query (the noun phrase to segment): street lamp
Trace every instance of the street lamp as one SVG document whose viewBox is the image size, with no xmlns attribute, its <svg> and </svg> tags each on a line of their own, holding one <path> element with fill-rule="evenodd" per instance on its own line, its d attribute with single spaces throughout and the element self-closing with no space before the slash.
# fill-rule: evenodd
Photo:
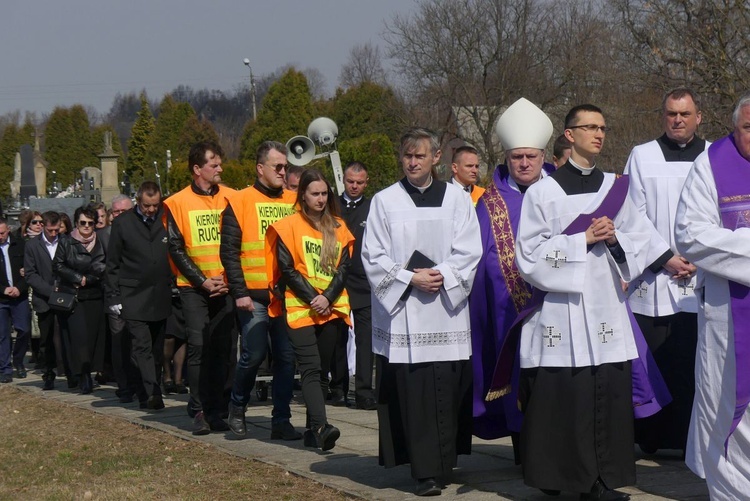
<svg viewBox="0 0 750 501">
<path fill-rule="evenodd" d="M 252 112 L 253 120 L 255 121 L 257 117 L 256 110 L 256 96 L 255 81 L 251 66 L 250 65 L 250 61 L 247 57 L 242 61 L 248 68 L 250 72 L 250 87 L 252 107 Z"/>
</svg>

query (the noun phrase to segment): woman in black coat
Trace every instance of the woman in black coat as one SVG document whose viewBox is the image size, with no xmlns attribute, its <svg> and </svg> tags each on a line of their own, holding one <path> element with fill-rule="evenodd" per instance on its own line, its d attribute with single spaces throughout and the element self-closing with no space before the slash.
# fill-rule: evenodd
<svg viewBox="0 0 750 501">
<path fill-rule="evenodd" d="M 106 261 L 103 246 L 96 238 L 95 227 L 98 216 L 95 210 L 83 206 L 75 211 L 74 220 L 74 228 L 68 235 L 60 237 L 53 263 L 53 269 L 61 291 L 76 293 L 77 301 L 72 312 L 63 312 L 60 316 L 61 333 L 72 374 L 67 375 L 69 383 L 78 378 L 81 393 L 91 393 L 93 389 L 92 370 L 101 370 L 104 354 L 103 295 L 101 282 L 105 272 Z"/>
</svg>

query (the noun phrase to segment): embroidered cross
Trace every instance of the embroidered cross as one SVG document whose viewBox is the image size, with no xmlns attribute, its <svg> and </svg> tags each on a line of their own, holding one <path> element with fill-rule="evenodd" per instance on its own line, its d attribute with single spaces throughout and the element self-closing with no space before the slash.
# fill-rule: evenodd
<svg viewBox="0 0 750 501">
<path fill-rule="evenodd" d="M 691 292 L 694 291 L 694 286 L 690 281 L 689 279 L 682 279 L 678 281 L 678 288 L 680 289 L 681 295 L 682 296 L 688 296 L 688 290 L 689 288 Z"/>
<path fill-rule="evenodd" d="M 640 280 L 637 287 L 636 287 L 634 291 L 636 296 L 640 298 L 643 298 L 647 293 L 648 289 L 648 285 L 644 280 Z"/>
<path fill-rule="evenodd" d="M 555 329 L 554 326 L 545 326 L 544 331 L 543 337 L 547 342 L 546 347 L 552 348 L 557 346 L 556 341 L 560 341 L 562 336 L 560 332 Z"/>
<path fill-rule="evenodd" d="M 567 257 L 563 255 L 560 250 L 554 250 L 552 254 L 548 254 L 545 258 L 546 261 L 551 263 L 552 268 L 560 268 L 560 263 L 567 261 Z"/>
<path fill-rule="evenodd" d="M 610 338 L 613 336 L 614 332 L 611 327 L 609 327 L 606 323 L 602 322 L 599 329 L 598 335 L 601 336 L 601 340 L 602 344 L 606 344 L 608 342 L 607 337 L 608 334 Z"/>
</svg>

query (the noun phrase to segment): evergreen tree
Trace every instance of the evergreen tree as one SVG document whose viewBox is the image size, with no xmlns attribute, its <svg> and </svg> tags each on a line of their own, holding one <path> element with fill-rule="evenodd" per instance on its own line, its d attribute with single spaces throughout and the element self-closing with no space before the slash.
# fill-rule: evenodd
<svg viewBox="0 0 750 501">
<path fill-rule="evenodd" d="M 338 89 L 333 101 L 333 114 L 331 118 L 337 123 L 340 133 L 339 140 L 346 140 L 372 134 L 386 134 L 395 145 L 399 139 L 399 132 L 402 128 L 399 117 L 404 114 L 403 106 L 396 98 L 392 90 L 371 82 L 364 82 L 345 91 Z"/>
<path fill-rule="evenodd" d="M 283 143 L 295 135 L 306 134 L 307 128 L 313 117 L 312 100 L 306 79 L 303 73 L 291 68 L 269 88 L 258 113 L 257 121 L 248 123 L 243 134 L 241 145 L 240 159 L 253 162 L 257 148 L 264 140 L 275 140 Z"/>
<path fill-rule="evenodd" d="M 151 136 L 155 128 L 155 121 L 153 117 L 145 91 L 140 94 L 141 107 L 138 113 L 137 118 L 131 130 L 131 136 L 127 144 L 128 154 L 126 166 L 126 172 L 130 175 L 131 183 L 138 184 L 144 178 L 144 174 L 150 166 L 147 157 L 147 150 Z"/>
<path fill-rule="evenodd" d="M 339 150 L 343 169 L 351 161 L 361 161 L 368 169 L 369 182 L 366 191 L 367 196 L 372 196 L 377 192 L 390 185 L 402 177 L 401 170 L 397 158 L 396 151 L 390 138 L 384 134 L 370 134 L 347 140 L 343 140 L 339 145 Z M 330 173 L 331 169 L 327 164 L 326 171 Z M 332 174 L 329 179 L 333 179 Z"/>
<path fill-rule="evenodd" d="M 153 161 L 157 162 L 159 172 L 163 179 L 166 172 L 166 151 L 171 150 L 172 158 L 187 158 L 187 151 L 183 157 L 178 152 L 181 137 L 187 123 L 196 114 L 190 104 L 183 102 L 177 103 L 168 93 L 161 102 L 159 107 L 154 130 L 149 139 L 145 158 L 148 164 L 145 178 L 153 178 L 156 174 L 151 168 Z"/>
</svg>

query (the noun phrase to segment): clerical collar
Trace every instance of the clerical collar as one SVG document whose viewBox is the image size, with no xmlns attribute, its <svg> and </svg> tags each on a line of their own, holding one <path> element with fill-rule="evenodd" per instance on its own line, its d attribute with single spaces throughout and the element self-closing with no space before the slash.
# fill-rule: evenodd
<svg viewBox="0 0 750 501">
<path fill-rule="evenodd" d="M 342 197 L 346 203 L 347 207 L 355 207 L 357 206 L 363 201 L 364 195 L 362 195 L 355 200 L 351 199 L 345 191 L 342 195 Z"/>
<path fill-rule="evenodd" d="M 587 176 L 591 175 L 595 170 L 596 168 L 596 164 L 589 168 L 586 168 L 578 164 L 570 158 L 568 160 L 569 164 L 579 171 L 582 175 Z"/>
<path fill-rule="evenodd" d="M 260 180 L 256 180 L 253 187 L 262 193 L 270 198 L 281 198 L 283 195 L 283 191 L 284 191 L 283 187 L 276 188 L 272 188 L 267 186 L 260 182 Z"/>
<path fill-rule="evenodd" d="M 421 187 L 416 186 L 409 181 L 407 177 L 404 178 L 410 186 L 411 186 L 417 190 L 421 193 L 423 193 L 432 185 L 433 179 L 431 175 L 431 173 L 428 179 L 428 183 L 425 186 Z"/>
<path fill-rule="evenodd" d="M 191 184 L 192 191 L 198 195 L 209 196 L 213 196 L 217 194 L 219 190 L 219 185 L 212 185 L 207 192 L 202 189 L 193 181 Z"/>
<path fill-rule="evenodd" d="M 657 143 L 662 151 L 665 161 L 670 162 L 692 162 L 705 150 L 706 146 L 705 140 L 696 135 L 685 145 L 681 145 L 668 137 L 666 133 L 657 139 Z"/>
</svg>

